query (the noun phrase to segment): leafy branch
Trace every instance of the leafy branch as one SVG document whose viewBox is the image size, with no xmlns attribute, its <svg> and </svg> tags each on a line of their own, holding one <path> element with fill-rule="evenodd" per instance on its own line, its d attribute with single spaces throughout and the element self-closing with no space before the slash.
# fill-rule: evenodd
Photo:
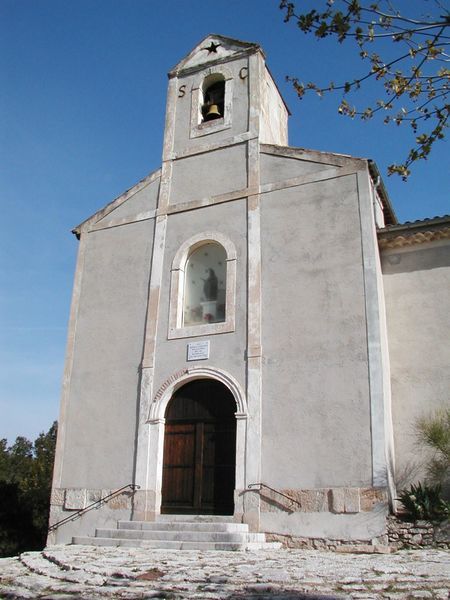
<svg viewBox="0 0 450 600">
<path fill-rule="evenodd" d="M 358 117 L 364 120 L 372 119 L 377 113 L 384 112 L 383 122 L 396 124 L 409 123 L 414 137 L 414 142 L 403 162 L 388 166 L 388 174 L 398 173 L 405 181 L 409 175 L 412 163 L 428 157 L 436 141 L 443 139 L 448 125 L 450 109 L 450 70 L 446 67 L 450 60 L 447 50 L 449 44 L 450 11 L 437 0 L 423 1 L 423 6 L 433 9 L 427 14 L 404 14 L 394 6 L 392 0 L 382 0 L 370 3 L 357 0 L 322 0 L 320 9 L 314 1 L 315 8 L 297 13 L 294 2 L 281 0 L 280 7 L 285 13 L 284 21 L 294 21 L 303 33 L 311 33 L 320 40 L 333 35 L 340 44 L 349 39 L 357 45 L 359 57 L 367 63 L 366 71 L 362 76 L 335 84 L 319 85 L 313 82 L 304 83 L 296 77 L 288 77 L 300 99 L 312 91 L 320 97 L 327 93 L 336 92 L 343 94 L 338 109 L 340 114 L 353 118 Z M 349 102 L 348 95 L 362 89 L 370 80 L 381 83 L 382 93 L 367 106 L 358 108 Z M 312 0 L 300 0 L 296 3 L 306 7 Z"/>
</svg>

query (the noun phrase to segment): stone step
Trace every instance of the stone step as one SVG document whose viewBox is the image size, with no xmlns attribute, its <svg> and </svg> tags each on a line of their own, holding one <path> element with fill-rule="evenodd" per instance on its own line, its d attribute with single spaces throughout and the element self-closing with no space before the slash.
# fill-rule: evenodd
<svg viewBox="0 0 450 600">
<path fill-rule="evenodd" d="M 215 522 L 193 521 L 162 521 L 158 520 L 153 522 L 143 521 L 118 521 L 117 525 L 118 529 L 135 530 L 173 531 L 192 531 L 235 532 L 240 532 L 244 533 L 248 532 L 248 525 L 243 523 L 231 522 Z"/>
<path fill-rule="evenodd" d="M 226 523 L 234 523 L 234 517 L 229 515 L 208 515 L 200 514 L 202 515 L 179 514 L 159 514 L 156 518 L 156 522 L 187 522 Z"/>
<path fill-rule="evenodd" d="M 95 537 L 106 538 L 110 538 L 144 540 L 159 541 L 157 540 L 172 541 L 184 541 L 188 542 L 192 541 L 207 542 L 220 542 L 241 543 L 254 542 L 261 543 L 265 541 L 265 535 L 260 533 L 217 531 L 175 530 L 164 531 L 152 530 L 118 529 L 96 529 Z"/>
<path fill-rule="evenodd" d="M 73 544 L 118 547 L 138 547 L 154 549 L 189 550 L 241 551 L 249 549 L 253 550 L 264 549 L 268 546 L 273 549 L 274 545 L 263 542 L 258 543 L 252 542 L 245 542 L 241 543 L 233 542 L 214 542 L 157 540 L 153 541 L 147 540 L 110 538 L 92 537 L 77 536 L 73 538 Z"/>
<path fill-rule="evenodd" d="M 249 533 L 247 524 L 233 522 L 232 516 L 208 515 L 159 515 L 155 522 L 135 521 L 118 521 L 116 529 L 106 528 L 97 528 L 94 537 L 84 536 L 77 536 L 72 539 L 73 544 L 104 546 L 141 547 L 157 549 L 210 550 L 255 550 L 280 548 L 282 544 L 276 543 L 267 544 L 264 533 Z"/>
</svg>

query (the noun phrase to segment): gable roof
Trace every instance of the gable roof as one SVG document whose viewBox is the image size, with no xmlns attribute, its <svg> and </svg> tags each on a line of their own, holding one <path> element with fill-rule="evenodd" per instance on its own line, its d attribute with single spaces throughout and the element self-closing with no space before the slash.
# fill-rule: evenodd
<svg viewBox="0 0 450 600">
<path fill-rule="evenodd" d="M 209 34 L 198 44 L 193 49 L 189 54 L 174 66 L 169 73 L 169 77 L 173 77 L 186 70 L 196 70 L 200 68 L 204 68 L 205 65 L 212 64 L 247 54 L 257 52 L 264 54 L 258 43 L 247 42 L 224 36 L 217 34 Z"/>
</svg>

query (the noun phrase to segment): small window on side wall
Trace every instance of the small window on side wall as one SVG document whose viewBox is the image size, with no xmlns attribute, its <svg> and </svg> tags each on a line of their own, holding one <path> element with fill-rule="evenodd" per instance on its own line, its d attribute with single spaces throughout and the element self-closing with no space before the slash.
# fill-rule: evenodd
<svg viewBox="0 0 450 600">
<path fill-rule="evenodd" d="M 186 241 L 179 249 L 172 263 L 168 339 L 229 332 L 234 331 L 235 325 L 236 252 L 233 243 L 220 233 L 206 232 Z"/>
<path fill-rule="evenodd" d="M 187 261 L 185 271 L 185 281 L 183 303 L 183 326 L 194 326 L 204 324 L 225 322 L 226 298 L 226 251 L 220 244 L 207 243 L 194 250 L 190 255 Z"/>
</svg>

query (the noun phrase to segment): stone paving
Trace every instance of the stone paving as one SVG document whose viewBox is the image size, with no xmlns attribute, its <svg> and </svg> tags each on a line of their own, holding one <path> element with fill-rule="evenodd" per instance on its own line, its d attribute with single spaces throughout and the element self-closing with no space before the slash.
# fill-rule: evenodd
<svg viewBox="0 0 450 600">
<path fill-rule="evenodd" d="M 393 554 L 342 554 L 320 551 L 294 550 L 265 550 L 241 552 L 152 550 L 143 548 L 107 548 L 84 546 L 53 546 L 41 552 L 29 552 L 13 558 L 0 559 L 0 598 L 9 600 L 22 599 L 61 600 L 93 600 L 104 598 L 132 600 L 136 599 L 287 600 L 349 599 L 353 600 L 448 599 L 450 584 L 450 552 L 442 550 L 399 551 Z"/>
</svg>

